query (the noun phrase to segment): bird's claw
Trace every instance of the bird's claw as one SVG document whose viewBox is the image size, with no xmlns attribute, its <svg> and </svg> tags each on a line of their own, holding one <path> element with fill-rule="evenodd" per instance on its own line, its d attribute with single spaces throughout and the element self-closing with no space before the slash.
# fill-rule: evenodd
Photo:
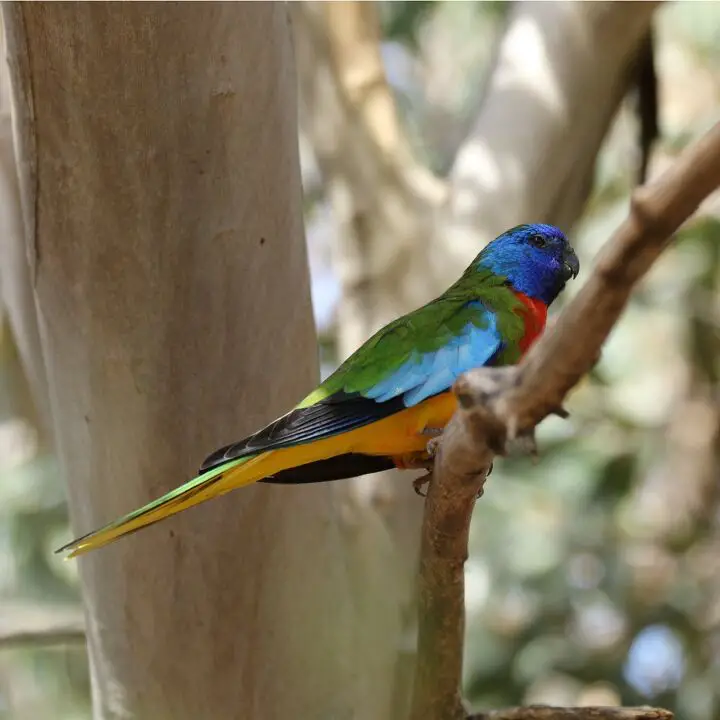
<svg viewBox="0 0 720 720">
<path fill-rule="evenodd" d="M 427 442 L 425 451 L 407 453 L 394 458 L 395 466 L 399 469 L 424 469 L 431 470 L 434 464 L 434 460 L 440 445 L 440 437 L 442 433 L 442 429 L 436 428 L 427 428 L 421 433 L 425 435 L 432 435 L 431 439 Z"/>
<path fill-rule="evenodd" d="M 415 479 L 412 484 L 415 492 L 418 496 L 424 497 L 428 496 L 426 492 L 423 492 L 423 488 L 427 485 L 429 485 L 432 479 L 432 473 L 428 473 L 425 475 Z"/>
<path fill-rule="evenodd" d="M 444 428 L 440 427 L 433 427 L 429 426 L 422 429 L 420 433 L 421 435 L 428 436 L 432 438 L 437 438 L 442 435 Z"/>
<path fill-rule="evenodd" d="M 434 459 L 426 453 L 408 453 L 394 458 L 394 463 L 397 468 L 403 470 L 411 470 L 424 469 L 428 470 L 432 469 L 434 463 Z"/>
<path fill-rule="evenodd" d="M 435 458 L 440 447 L 441 441 L 441 436 L 437 436 L 430 439 L 426 446 L 426 452 L 430 459 Z"/>
<path fill-rule="evenodd" d="M 434 465 L 434 459 L 440 449 L 442 432 L 441 430 L 428 441 L 426 448 L 426 452 L 418 457 L 418 454 L 410 454 L 396 460 L 396 465 L 400 467 L 399 462 L 402 462 L 404 468 L 425 468 L 431 470 Z M 427 474 L 412 481 L 413 488 L 416 494 L 421 497 L 427 497 L 427 492 L 424 491 L 425 486 L 429 485 L 432 480 L 432 472 L 428 472 Z M 492 472 L 493 468 L 493 464 L 491 463 L 486 473 L 486 479 Z M 482 497 L 485 489 L 481 488 L 478 492 L 476 498 L 478 499 Z M 432 430 L 427 428 L 422 434 L 431 434 L 426 430 Z M 475 474 L 480 474 L 482 470 Z"/>
<path fill-rule="evenodd" d="M 432 480 L 432 473 L 428 473 L 412 481 L 413 488 L 416 494 L 421 497 L 427 497 L 427 493 L 422 490 L 427 485 L 429 485 Z M 484 485 L 480 488 L 476 496 L 476 499 L 480 499 L 484 493 Z M 492 473 L 493 465 L 491 462 L 486 474 L 485 479 Z"/>
</svg>

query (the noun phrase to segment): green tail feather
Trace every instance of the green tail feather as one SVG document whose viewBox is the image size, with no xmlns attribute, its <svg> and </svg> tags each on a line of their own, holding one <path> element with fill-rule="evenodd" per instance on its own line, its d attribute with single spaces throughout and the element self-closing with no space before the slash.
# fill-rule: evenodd
<svg viewBox="0 0 720 720">
<path fill-rule="evenodd" d="M 120 537 L 136 531 L 175 513 L 184 507 L 188 501 L 221 479 L 226 472 L 248 461 L 252 457 L 246 457 L 235 460 L 204 473 L 146 505 L 97 530 L 80 537 L 72 541 L 55 551 L 57 553 L 70 552 L 68 559 L 105 545 Z"/>
</svg>

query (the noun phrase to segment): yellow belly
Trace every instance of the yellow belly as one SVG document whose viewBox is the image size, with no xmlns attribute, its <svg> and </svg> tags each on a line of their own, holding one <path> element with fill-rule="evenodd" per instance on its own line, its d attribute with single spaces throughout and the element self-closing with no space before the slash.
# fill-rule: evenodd
<svg viewBox="0 0 720 720">
<path fill-rule="evenodd" d="M 229 471 L 222 484 L 230 488 L 237 486 L 238 480 L 245 484 L 279 472 L 286 468 L 298 466 L 346 453 L 358 453 L 372 455 L 385 455 L 397 458 L 415 453 L 423 453 L 431 436 L 422 432 L 429 428 L 444 428 L 457 407 L 457 400 L 451 391 L 428 399 L 417 405 L 366 426 L 336 436 L 302 445 L 266 452 L 234 470 Z"/>
<path fill-rule="evenodd" d="M 368 426 L 350 432 L 345 437 L 353 452 L 375 455 L 400 455 L 413 452 L 424 451 L 430 436 L 422 432 L 430 428 L 444 428 L 457 408 L 457 401 L 453 393 L 447 392 L 429 399 L 417 405 Z"/>
</svg>

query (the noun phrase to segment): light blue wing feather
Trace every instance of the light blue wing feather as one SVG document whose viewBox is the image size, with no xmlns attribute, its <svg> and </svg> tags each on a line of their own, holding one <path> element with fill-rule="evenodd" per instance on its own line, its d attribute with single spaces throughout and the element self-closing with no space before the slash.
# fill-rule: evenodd
<svg viewBox="0 0 720 720">
<path fill-rule="evenodd" d="M 361 364 L 359 373 L 348 383 L 341 383 L 329 394 L 323 385 L 292 411 L 243 441 L 221 448 L 206 459 L 200 472 L 205 472 L 234 460 L 267 451 L 304 444 L 353 430 L 389 416 L 436 394 L 449 390 L 457 376 L 469 369 L 487 364 L 506 347 L 502 339 L 507 334 L 499 329 L 504 319 L 481 302 L 450 299 L 437 321 L 420 323 L 406 320 L 389 331 L 403 334 L 403 352 L 396 365 L 393 361 L 393 352 L 387 352 L 379 359 L 371 356 L 369 373 L 381 376 L 373 381 L 362 373 L 369 369 Z M 388 335 L 381 335 L 371 347 L 378 351 Z M 344 380 L 341 371 L 338 380 Z"/>
<path fill-rule="evenodd" d="M 369 389 L 360 394 L 381 403 L 402 396 L 405 407 L 413 406 L 434 395 L 449 390 L 456 378 L 465 371 L 485 365 L 502 347 L 502 341 L 497 325 L 497 320 L 493 312 L 484 311 L 485 327 L 478 327 L 475 322 L 469 322 L 463 327 L 461 332 L 439 349 L 423 353 L 416 351 L 395 371 Z M 485 310 L 481 305 L 478 309 Z"/>
<path fill-rule="evenodd" d="M 433 367 L 435 353 L 420 353 L 414 352 L 408 360 L 397 370 L 362 394 L 379 402 L 383 402 L 399 396 L 425 382 Z"/>
</svg>

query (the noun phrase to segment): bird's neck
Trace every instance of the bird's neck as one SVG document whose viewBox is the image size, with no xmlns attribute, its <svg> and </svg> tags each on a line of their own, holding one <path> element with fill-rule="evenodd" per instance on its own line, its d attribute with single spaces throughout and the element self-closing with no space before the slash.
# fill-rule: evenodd
<svg viewBox="0 0 720 720">
<path fill-rule="evenodd" d="M 489 272 L 500 278 L 513 290 L 535 300 L 541 300 L 547 307 L 551 304 L 564 287 L 564 283 L 558 275 L 557 270 L 549 265 L 520 263 L 512 256 L 490 254 L 480 257 L 475 267 L 471 266 L 467 271 Z"/>
</svg>

